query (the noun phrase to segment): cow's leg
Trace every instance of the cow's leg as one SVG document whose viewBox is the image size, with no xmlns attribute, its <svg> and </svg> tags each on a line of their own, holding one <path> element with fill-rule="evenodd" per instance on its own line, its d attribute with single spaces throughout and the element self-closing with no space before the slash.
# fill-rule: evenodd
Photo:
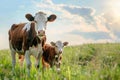
<svg viewBox="0 0 120 80">
<path fill-rule="evenodd" d="M 43 57 L 42 58 L 42 69 L 44 72 L 45 68 L 45 61 Z"/>
<path fill-rule="evenodd" d="M 12 69 L 14 72 L 16 61 L 16 57 L 15 59 L 16 52 L 11 50 L 12 63 Z"/>
<path fill-rule="evenodd" d="M 16 58 L 15 57 L 16 53 L 13 49 L 11 42 L 11 39 L 9 42 L 9 46 L 12 59 L 12 71 L 14 72 L 16 62 Z"/>
<path fill-rule="evenodd" d="M 41 51 L 36 58 L 36 62 L 35 66 L 38 70 L 40 64 L 40 60 L 42 53 Z"/>
<path fill-rule="evenodd" d="M 40 58 L 40 52 L 38 57 L 37 55 L 35 67 L 38 69 L 39 68 Z"/>
<path fill-rule="evenodd" d="M 43 56 L 42 59 L 42 71 L 44 75 L 44 71 L 50 68 L 50 64 L 44 60 Z"/>
<path fill-rule="evenodd" d="M 27 70 L 28 76 L 30 76 L 30 72 L 31 64 L 30 57 L 30 53 L 28 49 L 26 52 L 25 50 L 25 57 L 27 66 Z"/>
<path fill-rule="evenodd" d="M 40 43 L 38 46 L 38 55 L 36 57 L 36 66 L 35 64 L 36 68 L 39 68 L 40 60 L 41 57 L 43 53 L 42 46 Z"/>
</svg>

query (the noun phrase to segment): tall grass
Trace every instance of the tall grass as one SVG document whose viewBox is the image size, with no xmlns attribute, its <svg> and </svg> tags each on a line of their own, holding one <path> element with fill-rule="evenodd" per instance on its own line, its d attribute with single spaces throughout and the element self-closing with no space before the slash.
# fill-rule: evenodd
<svg viewBox="0 0 120 80">
<path fill-rule="evenodd" d="M 78 46 L 71 46 L 65 47 L 62 60 L 61 71 L 60 73 L 56 72 L 55 66 L 54 68 L 46 69 L 44 72 L 42 69 L 42 64 L 39 69 L 40 70 L 36 70 L 34 66 L 34 61 L 35 61 L 33 57 L 31 57 L 32 59 L 32 66 L 30 74 L 31 74 L 29 78 L 27 75 L 26 70 L 26 64 L 24 61 L 24 66 L 22 67 L 21 68 L 18 62 L 18 58 L 16 54 L 17 59 L 17 63 L 15 69 L 15 74 L 13 74 L 12 69 L 11 58 L 10 51 L 8 50 L 0 50 L 0 80 L 120 80 L 120 44 L 116 43 L 112 44 L 113 43 L 107 43 L 105 44 L 86 44 Z"/>
</svg>

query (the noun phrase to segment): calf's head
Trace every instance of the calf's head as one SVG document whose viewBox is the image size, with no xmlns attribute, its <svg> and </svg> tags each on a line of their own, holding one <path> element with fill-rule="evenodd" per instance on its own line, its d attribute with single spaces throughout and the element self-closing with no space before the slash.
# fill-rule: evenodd
<svg viewBox="0 0 120 80">
<path fill-rule="evenodd" d="M 64 42 L 62 43 L 61 41 L 57 41 L 55 44 L 55 42 L 51 42 L 51 45 L 55 47 L 56 56 L 55 54 L 54 58 L 55 56 L 54 63 L 57 69 L 57 71 L 60 71 L 60 66 L 62 57 L 63 47 L 68 45 L 68 42 Z"/>
<path fill-rule="evenodd" d="M 47 16 L 44 12 L 39 12 L 34 15 L 36 16 L 32 16 L 31 14 L 26 14 L 25 17 L 30 21 L 34 21 L 36 23 L 37 29 L 37 34 L 40 35 L 44 35 L 45 33 L 47 22 L 52 22 L 56 19 L 56 15 L 54 14 L 53 14 L 48 17 Z"/>
<path fill-rule="evenodd" d="M 57 54 L 61 54 L 63 51 L 63 47 L 68 45 L 68 42 L 64 42 L 62 43 L 61 41 L 57 41 L 55 42 L 51 42 L 51 45 L 55 47 L 55 50 Z"/>
</svg>

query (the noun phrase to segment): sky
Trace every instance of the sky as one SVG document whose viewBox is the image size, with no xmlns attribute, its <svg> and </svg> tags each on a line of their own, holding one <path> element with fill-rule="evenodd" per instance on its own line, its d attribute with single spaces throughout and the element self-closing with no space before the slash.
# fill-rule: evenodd
<svg viewBox="0 0 120 80">
<path fill-rule="evenodd" d="M 17 24 L 21 23 L 28 22 L 26 18 L 25 19 L 25 14 L 30 13 L 33 15 L 38 12 L 41 11 L 45 12 L 47 15 L 48 16 L 52 14 L 54 14 L 58 17 L 57 18 L 54 22 L 48 22 L 47 25 L 46 36 L 47 34 L 47 43 L 54 41 L 60 40 L 64 42 L 64 41 L 68 41 L 69 43 L 69 45 L 78 45 L 88 43 L 97 43 L 116 42 L 120 42 L 120 0 L 10 0 L 1 0 L 0 5 L 0 49 L 7 49 L 9 48 L 8 35 L 8 30 L 10 29 L 11 25 L 15 23 Z"/>
</svg>

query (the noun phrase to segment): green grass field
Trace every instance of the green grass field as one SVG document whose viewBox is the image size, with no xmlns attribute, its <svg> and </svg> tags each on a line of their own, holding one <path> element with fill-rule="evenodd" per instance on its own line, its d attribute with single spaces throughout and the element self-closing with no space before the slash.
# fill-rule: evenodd
<svg viewBox="0 0 120 80">
<path fill-rule="evenodd" d="M 49 69 L 43 72 L 42 69 L 42 64 L 40 67 L 39 72 L 35 69 L 34 64 L 34 58 L 32 57 L 31 56 L 32 60 L 31 76 L 29 77 L 27 76 L 26 69 L 26 64 L 24 60 L 24 66 L 22 67 L 20 67 L 18 61 L 18 56 L 17 58 L 17 62 L 15 70 L 15 74 L 13 76 L 12 69 L 11 58 L 10 51 L 8 50 L 0 50 L 0 80 L 120 80 L 120 44 L 118 43 L 107 43 L 105 44 L 86 44 L 78 46 L 71 46 L 65 47 L 62 60 L 61 71 L 62 72 L 58 73 L 55 70 L 55 68 L 51 69 Z"/>
</svg>

